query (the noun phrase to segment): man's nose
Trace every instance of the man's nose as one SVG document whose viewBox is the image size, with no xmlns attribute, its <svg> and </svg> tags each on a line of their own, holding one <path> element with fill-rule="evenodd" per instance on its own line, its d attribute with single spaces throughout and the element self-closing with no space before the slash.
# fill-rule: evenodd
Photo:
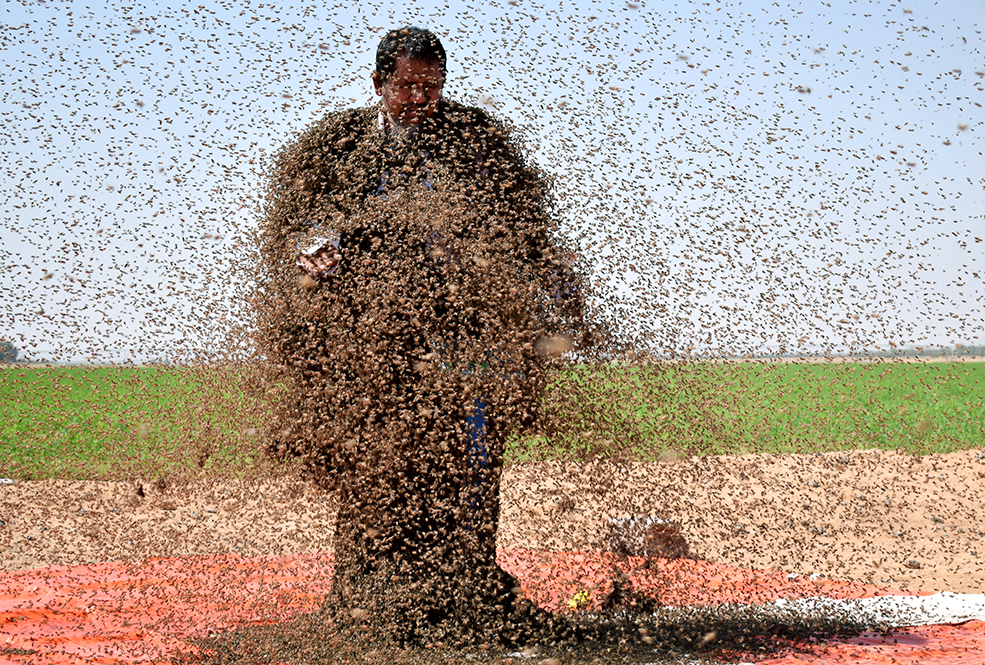
<svg viewBox="0 0 985 665">
<path fill-rule="evenodd" d="M 414 85 L 411 90 L 410 100 L 418 104 L 423 103 L 427 100 L 427 95 L 425 94 L 423 85 Z"/>
</svg>

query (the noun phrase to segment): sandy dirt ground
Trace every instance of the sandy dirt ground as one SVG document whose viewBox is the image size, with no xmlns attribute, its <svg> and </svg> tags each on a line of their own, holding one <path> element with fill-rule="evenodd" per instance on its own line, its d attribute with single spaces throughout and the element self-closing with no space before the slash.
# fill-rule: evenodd
<svg viewBox="0 0 985 665">
<path fill-rule="evenodd" d="M 595 550 L 604 548 L 607 519 L 631 515 L 650 516 L 679 521 L 693 557 L 746 567 L 775 569 L 918 591 L 985 592 L 985 451 L 977 450 L 922 458 L 882 450 L 831 454 L 718 457 L 635 465 L 534 463 L 512 466 L 504 476 L 499 546 L 559 550 Z M 176 483 L 161 488 L 135 482 L 31 481 L 0 485 L 0 568 L 4 571 L 152 557 L 236 552 L 245 556 L 330 551 L 336 498 L 302 482 L 282 479 Z"/>
</svg>

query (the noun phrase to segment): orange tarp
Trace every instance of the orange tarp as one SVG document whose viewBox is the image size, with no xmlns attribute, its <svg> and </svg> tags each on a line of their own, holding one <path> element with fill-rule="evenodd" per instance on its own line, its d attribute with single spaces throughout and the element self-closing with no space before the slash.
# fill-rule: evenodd
<svg viewBox="0 0 985 665">
<path fill-rule="evenodd" d="M 109 665 L 167 662 L 170 654 L 190 650 L 190 640 L 243 624 L 284 619 L 315 608 L 329 589 L 333 565 L 331 553 L 309 555 L 245 558 L 233 555 L 155 559 L 143 562 L 120 562 L 0 573 L 0 664 L 51 663 L 100 663 Z M 618 565 L 641 592 L 656 596 L 664 605 L 767 602 L 781 598 L 801 598 L 822 595 L 832 598 L 860 598 L 893 592 L 862 584 L 792 577 L 780 571 L 757 571 L 692 560 L 656 561 L 647 569 L 638 558 L 620 562 L 613 555 L 598 553 L 559 553 L 513 550 L 499 552 L 500 564 L 519 578 L 528 596 L 547 610 L 565 610 L 572 595 L 584 591 L 597 600 L 611 587 L 611 566 Z M 814 646 L 811 653 L 763 661 L 772 665 L 799 663 L 982 663 L 985 650 L 985 623 L 974 621 L 958 626 L 924 627 Z"/>
<path fill-rule="evenodd" d="M 622 562 L 615 555 L 597 552 L 567 553 L 521 550 L 499 551 L 498 558 L 501 565 L 520 579 L 527 596 L 543 608 L 553 611 L 565 610 L 572 595 L 586 590 L 592 598 L 601 598 L 612 589 L 610 568 L 615 564 L 627 574 L 635 588 L 666 606 L 707 605 L 726 603 L 759 604 L 783 598 L 804 598 L 822 595 L 832 598 L 859 598 L 898 593 L 870 585 L 788 575 L 786 572 L 742 569 L 731 566 L 687 559 L 666 560 L 655 559 L 647 569 L 644 559 L 630 558 Z"/>
<path fill-rule="evenodd" d="M 54 567 L 0 574 L 0 663 L 102 663 L 109 664 L 165 662 L 169 653 L 188 649 L 188 640 L 247 623 L 283 618 L 315 608 L 331 584 L 332 556 L 322 555 L 246 558 L 232 555 L 108 563 L 71 567 Z M 35 654 L 12 655 L 12 649 Z"/>
</svg>

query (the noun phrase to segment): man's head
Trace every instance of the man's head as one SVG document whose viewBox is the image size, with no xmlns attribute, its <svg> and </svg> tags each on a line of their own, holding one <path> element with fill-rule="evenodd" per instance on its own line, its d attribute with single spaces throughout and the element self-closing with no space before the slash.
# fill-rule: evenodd
<svg viewBox="0 0 985 665">
<path fill-rule="evenodd" d="M 441 95 L 446 69 L 446 57 L 444 49 L 437 37 L 428 30 L 408 26 L 390 31 L 381 41 L 377 49 L 376 68 L 372 76 L 376 93 L 382 96 L 383 108 L 390 121 L 401 127 L 416 127 L 433 114 Z"/>
</svg>

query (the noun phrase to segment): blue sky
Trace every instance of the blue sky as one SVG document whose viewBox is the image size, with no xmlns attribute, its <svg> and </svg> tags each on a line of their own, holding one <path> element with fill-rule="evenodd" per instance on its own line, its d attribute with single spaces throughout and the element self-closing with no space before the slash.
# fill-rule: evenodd
<svg viewBox="0 0 985 665">
<path fill-rule="evenodd" d="M 162 357 L 208 352 L 243 320 L 243 265 L 258 215 L 260 174 L 269 154 L 324 111 L 373 102 L 369 74 L 381 29 L 408 23 L 429 26 L 443 36 L 451 61 L 446 95 L 493 108 L 520 128 L 536 161 L 556 176 L 567 233 L 578 241 L 596 288 L 595 309 L 659 349 L 733 355 L 782 346 L 807 352 L 982 341 L 985 228 L 985 56 L 982 39 L 985 2 L 874 2 L 536 3 L 346 4 L 342 7 L 257 2 L 91 7 L 76 2 L 8 3 L 1 9 L 0 113 L 6 130 L 0 140 L 4 283 L 0 335 L 14 339 L 29 356 L 99 360 Z"/>
</svg>

